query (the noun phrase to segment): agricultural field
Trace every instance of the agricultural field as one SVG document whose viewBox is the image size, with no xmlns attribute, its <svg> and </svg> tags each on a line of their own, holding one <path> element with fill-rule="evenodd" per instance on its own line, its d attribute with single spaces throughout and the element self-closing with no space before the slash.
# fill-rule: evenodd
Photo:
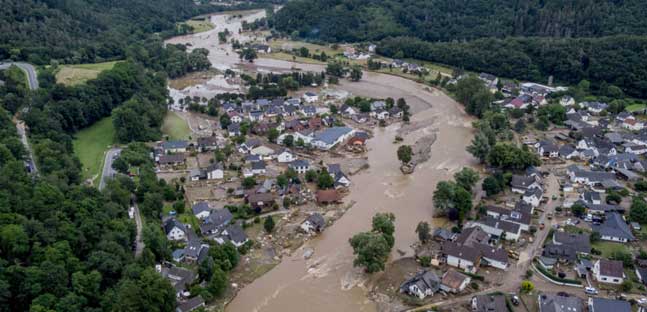
<svg viewBox="0 0 647 312">
<path fill-rule="evenodd" d="M 179 116 L 174 112 L 168 112 L 164 120 L 162 127 L 162 132 L 164 136 L 168 136 L 170 140 L 188 140 L 192 132 L 188 125 L 186 121 Z"/>
<path fill-rule="evenodd" d="M 112 69 L 118 61 L 114 61 L 110 62 L 89 64 L 60 65 L 56 73 L 56 82 L 69 86 L 81 84 L 96 78 L 102 71 Z"/>
<path fill-rule="evenodd" d="M 104 162 L 104 154 L 114 142 L 115 132 L 111 117 L 106 117 L 99 121 L 93 125 L 78 132 L 73 143 L 74 152 L 79 159 L 83 167 L 82 174 L 82 178 L 96 180 L 100 175 Z"/>
</svg>

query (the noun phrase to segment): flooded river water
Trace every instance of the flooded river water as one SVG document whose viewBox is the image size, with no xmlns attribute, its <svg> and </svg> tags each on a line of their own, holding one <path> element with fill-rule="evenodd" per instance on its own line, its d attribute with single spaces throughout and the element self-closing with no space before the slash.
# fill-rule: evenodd
<svg viewBox="0 0 647 312">
<path fill-rule="evenodd" d="M 307 242 L 304 247 L 314 248 L 314 255 L 306 261 L 301 250 L 288 257 L 284 257 L 278 266 L 240 291 L 235 299 L 225 309 L 234 312 L 268 311 L 272 312 L 309 311 L 377 311 L 376 304 L 367 299 L 367 286 L 370 282 L 361 270 L 353 267 L 353 255 L 348 239 L 356 233 L 369 230 L 372 216 L 378 212 L 393 212 L 396 217 L 395 246 L 391 255 L 391 261 L 414 253 L 410 246 L 418 240 L 414 230 L 420 220 L 432 221 L 432 195 L 437 182 L 449 178 L 464 166 L 474 165 L 475 161 L 465 150 L 472 137 L 471 119 L 463 111 L 460 105 L 443 93 L 406 79 L 390 75 L 365 72 L 361 82 L 343 82 L 337 87 L 355 95 L 379 98 L 406 98 L 414 113 L 411 121 L 413 125 L 421 124 L 405 136 L 405 144 L 412 144 L 421 137 L 436 133 L 436 139 L 431 148 L 431 156 L 428 161 L 418 166 L 412 175 L 403 175 L 399 170 L 399 162 L 396 156 L 397 145 L 393 143 L 401 124 L 375 129 L 373 138 L 368 141 L 368 153 L 369 169 L 351 177 L 352 185 L 346 202 L 356 202 L 344 215 L 318 237 Z M 236 56 L 228 55 L 213 50 L 224 49 L 210 43 L 202 45 L 211 51 L 210 58 L 215 67 L 224 66 L 235 67 L 238 60 Z M 290 70 L 294 63 L 262 58 L 255 61 L 254 66 L 271 70 Z M 179 43 L 191 42 L 196 48 L 208 35 L 202 34 L 174 38 L 170 42 Z M 211 20 L 223 22 L 213 32 L 222 31 L 225 27 L 237 33 L 237 29 L 222 15 Z M 321 71 L 323 66 L 298 64 L 305 70 Z M 211 38 L 217 42 L 217 35 L 212 34 Z"/>
</svg>

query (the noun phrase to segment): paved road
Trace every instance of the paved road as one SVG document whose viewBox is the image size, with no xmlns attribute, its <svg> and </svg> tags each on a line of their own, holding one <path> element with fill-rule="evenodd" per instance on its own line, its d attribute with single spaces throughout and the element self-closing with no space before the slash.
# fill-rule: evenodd
<svg viewBox="0 0 647 312">
<path fill-rule="evenodd" d="M 39 88 L 36 69 L 33 65 L 27 63 L 19 62 L 0 62 L 0 70 L 8 69 L 11 65 L 15 65 L 21 69 L 27 74 L 29 87 L 31 90 L 35 90 Z"/>
<path fill-rule="evenodd" d="M 103 168 L 102 173 L 100 180 L 98 189 L 101 190 L 106 186 L 107 180 L 112 179 L 116 173 L 112 166 L 114 160 L 121 152 L 121 148 L 112 148 L 107 151 L 105 156 Z"/>
<path fill-rule="evenodd" d="M 29 155 L 29 159 L 27 161 L 29 168 L 30 173 L 38 174 L 38 171 L 31 147 L 28 140 L 27 133 L 25 125 L 23 121 L 17 119 L 17 115 L 16 114 L 14 121 L 16 125 L 17 131 L 21 138 L 23 144 Z M 39 88 L 36 69 L 31 64 L 19 62 L 0 62 L 0 70 L 8 69 L 11 65 L 15 65 L 24 71 L 27 75 L 29 88 L 32 90 L 35 90 Z"/>
</svg>

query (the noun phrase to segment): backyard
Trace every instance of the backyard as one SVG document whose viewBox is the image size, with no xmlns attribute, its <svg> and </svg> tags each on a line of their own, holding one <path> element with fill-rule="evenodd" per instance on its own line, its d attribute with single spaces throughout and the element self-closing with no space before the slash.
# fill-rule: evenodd
<svg viewBox="0 0 647 312">
<path fill-rule="evenodd" d="M 202 18 L 195 18 L 180 24 L 184 24 L 192 27 L 192 29 L 191 33 L 197 33 L 204 32 L 210 30 L 214 28 L 214 25 L 209 21 L 209 17 L 206 17 Z"/>
<path fill-rule="evenodd" d="M 107 117 L 102 119 L 93 125 L 78 132 L 73 142 L 74 151 L 83 166 L 82 175 L 84 179 L 92 178 L 94 181 L 100 174 L 104 161 L 104 154 L 109 147 L 114 143 L 115 131 L 111 117 Z"/>
</svg>

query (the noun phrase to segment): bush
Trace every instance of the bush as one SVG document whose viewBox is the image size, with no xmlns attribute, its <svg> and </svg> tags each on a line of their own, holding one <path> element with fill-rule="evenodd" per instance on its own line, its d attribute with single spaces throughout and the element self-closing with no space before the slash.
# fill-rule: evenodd
<svg viewBox="0 0 647 312">
<path fill-rule="evenodd" d="M 429 267 L 431 264 L 431 257 L 427 256 L 423 256 L 419 257 L 420 264 L 424 267 Z"/>
<path fill-rule="evenodd" d="M 474 289 L 474 290 L 478 290 L 479 288 L 479 284 L 475 282 L 471 282 L 470 285 L 470 287 Z"/>
<path fill-rule="evenodd" d="M 530 279 L 533 275 L 533 271 L 529 269 L 529 270 L 526 271 L 526 279 Z"/>
</svg>

